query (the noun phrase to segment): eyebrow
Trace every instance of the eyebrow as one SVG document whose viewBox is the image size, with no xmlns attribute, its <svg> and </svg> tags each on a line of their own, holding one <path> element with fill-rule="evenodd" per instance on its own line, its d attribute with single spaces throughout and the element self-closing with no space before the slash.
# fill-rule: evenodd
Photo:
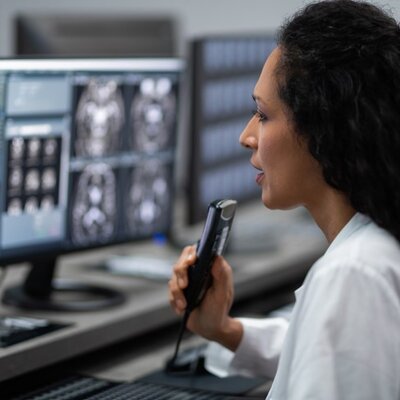
<svg viewBox="0 0 400 400">
<path fill-rule="evenodd" d="M 262 98 L 258 96 L 253 93 L 252 95 L 252 99 L 257 103 L 257 102 L 261 103 L 266 106 L 267 104 Z"/>
</svg>

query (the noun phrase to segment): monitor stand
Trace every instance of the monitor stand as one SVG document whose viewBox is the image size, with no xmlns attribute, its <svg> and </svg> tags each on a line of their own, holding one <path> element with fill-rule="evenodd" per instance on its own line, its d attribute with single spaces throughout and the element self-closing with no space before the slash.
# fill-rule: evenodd
<svg viewBox="0 0 400 400">
<path fill-rule="evenodd" d="M 57 259 L 55 258 L 48 258 L 33 262 L 31 267 L 22 285 L 6 289 L 3 298 L 5 304 L 12 305 L 21 308 L 37 310 L 78 311 L 89 311 L 98 310 L 120 304 L 124 302 L 125 298 L 123 294 L 113 289 L 105 287 L 92 285 L 65 279 L 54 279 Z"/>
</svg>

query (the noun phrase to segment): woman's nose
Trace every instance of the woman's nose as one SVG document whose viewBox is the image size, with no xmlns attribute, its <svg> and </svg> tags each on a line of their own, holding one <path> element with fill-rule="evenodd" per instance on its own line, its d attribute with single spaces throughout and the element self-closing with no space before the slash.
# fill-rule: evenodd
<svg viewBox="0 0 400 400">
<path fill-rule="evenodd" d="M 256 134 L 256 130 L 254 125 L 255 119 L 253 118 L 255 117 L 251 118 L 246 126 L 242 132 L 239 139 L 241 145 L 244 147 L 252 149 L 256 149 L 257 147 L 258 140 Z"/>
</svg>

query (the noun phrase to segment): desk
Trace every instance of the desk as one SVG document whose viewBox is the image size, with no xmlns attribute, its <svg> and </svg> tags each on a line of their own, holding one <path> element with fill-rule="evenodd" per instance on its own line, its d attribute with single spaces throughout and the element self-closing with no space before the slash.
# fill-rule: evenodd
<svg viewBox="0 0 400 400">
<path fill-rule="evenodd" d="M 126 294 L 127 300 L 123 305 L 90 313 L 62 313 L 35 311 L 21 311 L 9 306 L 1 305 L 0 310 L 1 315 L 17 314 L 47 318 L 55 322 L 72 323 L 67 328 L 0 350 L 0 382 L 85 354 L 128 339 L 132 340 L 144 334 L 157 331 L 178 322 L 178 318 L 170 309 L 167 297 L 167 286 L 165 282 L 156 282 L 143 279 L 112 276 L 103 272 L 96 271 L 93 267 L 112 253 L 116 254 L 143 253 L 175 260 L 180 251 L 167 245 L 161 247 L 148 242 L 140 244 L 119 246 L 102 250 L 89 251 L 63 257 L 60 261 L 60 276 L 78 279 L 84 282 L 109 285 Z M 268 291 L 287 283 L 301 280 L 309 268 L 325 249 L 326 244 L 321 235 L 312 233 L 304 235 L 295 232 L 282 236 L 276 249 L 263 254 L 227 254 L 227 258 L 234 269 L 235 300 L 239 302 Z M 105 368 L 106 376 L 132 379 L 147 371 L 142 365 L 147 365 L 149 370 L 158 364 L 150 357 L 147 363 L 136 364 L 124 375 L 122 366 L 116 368 L 117 373 L 113 375 L 112 369 Z M 21 265 L 10 268 L 1 289 L 20 281 L 27 266 Z M 146 355 L 140 353 L 140 349 L 132 349 L 132 359 L 139 359 Z M 160 360 L 163 351 L 172 351 L 170 344 L 155 355 L 155 359 Z"/>
</svg>

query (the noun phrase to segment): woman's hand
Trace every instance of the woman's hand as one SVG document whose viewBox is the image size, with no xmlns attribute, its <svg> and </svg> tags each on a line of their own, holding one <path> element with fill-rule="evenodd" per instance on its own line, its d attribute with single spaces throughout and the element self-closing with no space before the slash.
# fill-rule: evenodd
<svg viewBox="0 0 400 400">
<path fill-rule="evenodd" d="M 233 300 L 233 281 L 231 268 L 223 257 L 217 256 L 211 270 L 212 279 L 212 283 L 205 295 L 201 304 L 192 311 L 188 320 L 187 327 L 191 331 L 204 337 L 210 340 L 216 341 L 232 350 L 236 349 L 241 339 L 243 330 L 240 322 L 230 317 L 229 313 Z M 193 265 L 196 260 L 196 246 L 192 245 L 184 248 L 178 261 L 174 267 L 172 276 L 169 282 L 169 297 L 170 303 L 175 312 L 180 315 L 184 313 L 186 306 L 186 300 L 183 291 L 188 286 L 188 269 Z"/>
</svg>

